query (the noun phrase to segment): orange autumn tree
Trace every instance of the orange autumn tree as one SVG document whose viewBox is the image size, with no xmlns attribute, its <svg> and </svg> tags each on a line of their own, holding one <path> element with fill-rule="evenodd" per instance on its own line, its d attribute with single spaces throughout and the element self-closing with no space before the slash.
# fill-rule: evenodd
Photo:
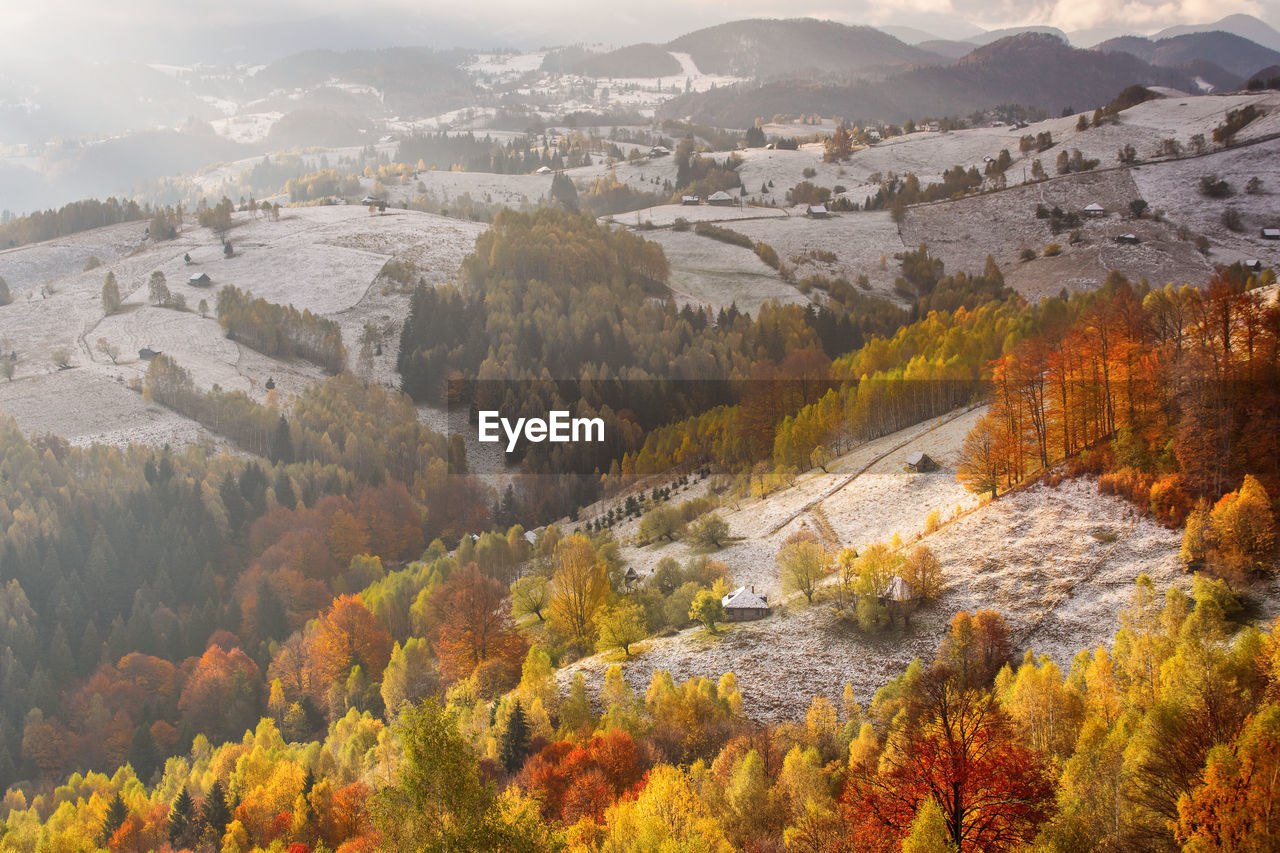
<svg viewBox="0 0 1280 853">
<path fill-rule="evenodd" d="M 195 731 L 207 734 L 211 740 L 237 739 L 256 722 L 261 704 L 262 685 L 258 666 L 239 647 L 228 651 L 213 643 L 198 660 L 184 664 L 184 669 L 190 664 L 191 669 L 182 690 L 178 705 L 183 721 Z"/>
<path fill-rule="evenodd" d="M 307 668 L 311 684 L 321 689 L 345 679 L 354 667 L 359 666 L 371 681 L 379 680 L 390 658 L 392 642 L 389 632 L 379 624 L 358 595 L 342 595 L 334 601 L 332 607 L 317 620 L 306 641 Z"/>
<path fill-rule="evenodd" d="M 1210 751 L 1204 773 L 1204 784 L 1179 802 L 1176 836 L 1188 852 L 1272 850 L 1280 846 L 1280 825 L 1275 816 L 1275 804 L 1280 798 L 1280 707 L 1269 704 L 1263 708 L 1233 742 L 1215 747 Z"/>
<path fill-rule="evenodd" d="M 516 629 L 511 617 L 506 586 L 484 574 L 472 563 L 453 574 L 433 595 L 432 604 L 438 620 L 433 644 L 446 680 L 453 681 L 466 678 L 483 668 L 498 683 L 505 683 L 519 676 L 521 662 L 527 650 L 527 644 Z"/>
</svg>

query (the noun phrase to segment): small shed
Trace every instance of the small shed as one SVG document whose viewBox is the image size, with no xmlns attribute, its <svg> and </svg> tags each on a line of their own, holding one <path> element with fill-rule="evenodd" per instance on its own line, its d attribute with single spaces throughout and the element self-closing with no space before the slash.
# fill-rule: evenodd
<svg viewBox="0 0 1280 853">
<path fill-rule="evenodd" d="M 755 593 L 754 587 L 749 588 L 744 586 L 733 591 L 723 597 L 722 602 L 726 615 L 727 620 L 732 622 L 757 620 L 768 616 L 770 611 L 766 596 Z"/>
<path fill-rule="evenodd" d="M 921 451 L 918 451 L 911 454 L 907 457 L 905 466 L 908 471 L 915 473 L 923 473 L 937 470 L 938 466 L 936 462 L 927 454 Z"/>
<path fill-rule="evenodd" d="M 1116 243 L 1120 244 L 1133 245 L 1138 245 L 1141 241 L 1136 235 L 1130 233 L 1128 234 L 1119 235 L 1114 238 Z"/>
<path fill-rule="evenodd" d="M 361 199 L 360 203 L 361 205 L 370 206 L 378 204 L 379 200 L 375 198 L 370 195 L 367 195 Z"/>
<path fill-rule="evenodd" d="M 149 361 L 162 353 L 162 351 L 151 346 L 145 346 L 138 351 L 139 360 Z"/>
<path fill-rule="evenodd" d="M 1083 211 L 1086 217 L 1104 217 L 1106 214 L 1106 209 L 1096 202 L 1095 202 L 1086 206 Z"/>
<path fill-rule="evenodd" d="M 639 581 L 640 577 L 633 567 L 628 567 L 628 568 L 624 576 L 624 582 L 627 588 L 633 588 Z"/>
<path fill-rule="evenodd" d="M 212 284 L 212 280 L 208 274 L 204 272 L 200 272 L 193 275 L 188 278 L 188 284 L 192 286 L 207 287 Z"/>
<path fill-rule="evenodd" d="M 827 218 L 831 214 L 824 204 L 818 204 L 816 205 L 808 205 L 806 209 L 806 216 L 813 218 Z"/>
<path fill-rule="evenodd" d="M 708 197 L 707 202 L 712 205 L 723 206 L 732 205 L 734 201 L 733 197 L 725 191 L 718 191 Z"/>
<path fill-rule="evenodd" d="M 886 586 L 882 593 L 882 597 L 891 601 L 903 602 L 911 600 L 911 591 L 910 586 L 901 576 L 894 576 Z"/>
<path fill-rule="evenodd" d="M 1269 240 L 1280 240 L 1280 228 L 1263 228 L 1261 231 L 1261 238 Z"/>
<path fill-rule="evenodd" d="M 671 150 L 664 146 L 654 146 L 649 153 L 650 157 L 659 157 L 671 155 Z"/>
<path fill-rule="evenodd" d="M 544 175 L 551 174 L 553 170 L 549 167 L 544 165 L 535 170 L 534 174 L 540 175 Z"/>
<path fill-rule="evenodd" d="M 700 199 L 698 196 L 688 195 L 683 195 L 681 198 L 681 204 L 687 206 L 695 206 L 700 204 Z"/>
<path fill-rule="evenodd" d="M 1262 270 L 1262 264 L 1260 260 L 1254 259 L 1248 259 L 1241 261 L 1245 268 L 1254 273 L 1260 273 Z"/>
</svg>

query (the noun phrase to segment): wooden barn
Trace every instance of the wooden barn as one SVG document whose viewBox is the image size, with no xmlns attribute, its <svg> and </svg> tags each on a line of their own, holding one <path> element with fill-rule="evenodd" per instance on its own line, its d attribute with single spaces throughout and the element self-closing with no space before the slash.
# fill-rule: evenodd
<svg viewBox="0 0 1280 853">
<path fill-rule="evenodd" d="M 725 612 L 727 621 L 731 622 L 756 620 L 768 616 L 770 611 L 766 596 L 755 593 L 753 587 L 740 587 L 723 597 L 722 602 Z"/>
<path fill-rule="evenodd" d="M 934 471 L 938 469 L 937 463 L 927 454 L 918 450 L 908 456 L 905 463 L 906 470 L 913 473 L 924 473 Z"/>
</svg>

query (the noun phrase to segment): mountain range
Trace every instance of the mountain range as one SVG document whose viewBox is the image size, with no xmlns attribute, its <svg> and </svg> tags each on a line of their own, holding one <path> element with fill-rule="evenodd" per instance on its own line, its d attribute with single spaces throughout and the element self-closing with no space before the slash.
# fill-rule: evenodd
<svg viewBox="0 0 1280 853">
<path fill-rule="evenodd" d="M 663 116 L 689 117 L 708 124 L 736 127 L 749 126 L 757 117 L 806 112 L 840 117 L 898 121 L 925 116 L 965 115 L 1006 103 L 1041 108 L 1051 114 L 1089 110 L 1106 103 L 1125 87 L 1135 84 L 1158 85 L 1188 90 L 1196 89 L 1196 70 L 1158 66 L 1129 53 L 1081 50 L 1052 35 L 1032 32 L 1008 37 L 977 49 L 949 65 L 923 65 L 897 71 L 881 79 L 853 79 L 846 82 L 817 83 L 807 79 L 776 80 L 757 86 L 724 87 L 702 93 L 685 95 L 664 104 Z"/>
</svg>

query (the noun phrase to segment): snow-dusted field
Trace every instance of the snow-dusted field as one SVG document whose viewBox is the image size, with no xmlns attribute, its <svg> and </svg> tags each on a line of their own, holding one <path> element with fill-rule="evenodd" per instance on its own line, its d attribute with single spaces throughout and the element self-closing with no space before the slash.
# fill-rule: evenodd
<svg viewBox="0 0 1280 853">
<path fill-rule="evenodd" d="M 1055 488 L 1037 485 L 984 504 L 957 484 L 952 466 L 957 447 L 982 410 L 973 410 L 939 422 L 927 422 L 858 447 L 831 466 L 830 474 L 806 474 L 793 488 L 763 500 L 720 510 L 740 540 L 714 555 L 728 564 L 734 584 L 753 585 L 779 607 L 765 620 L 729 626 L 719 638 L 708 638 L 701 627 L 645 642 L 623 670 L 633 686 L 642 691 L 655 670 L 667 669 L 678 679 L 736 672 L 748 713 L 759 719 L 795 718 L 816 694 L 835 699 L 848 681 L 862 702 L 916 658 L 931 659 L 954 611 L 993 608 L 1008 620 L 1016 646 L 1050 654 L 1065 669 L 1076 651 L 1111 641 L 1134 579 L 1145 571 L 1161 586 L 1185 582 L 1177 556 L 1180 534 L 1160 527 L 1118 498 L 1100 495 L 1092 480 L 1068 481 Z M 863 546 L 899 535 L 909 548 L 918 534 L 940 559 L 947 585 L 942 599 L 912 615 L 911 627 L 868 638 L 840 625 L 821 601 L 810 607 L 782 595 L 775 558 L 784 538 L 804 524 L 820 531 L 820 513 L 838 538 L 828 547 Z M 694 554 L 680 542 L 660 547 L 623 547 L 623 556 L 641 572 L 651 571 L 663 556 L 684 560 Z M 597 687 L 613 658 L 593 656 L 566 667 L 558 676 L 565 685 L 580 670 Z M 939 472 L 918 475 L 903 472 L 904 456 L 919 448 L 943 465 Z M 933 534 L 923 535 L 926 516 L 937 509 L 944 525 Z M 634 520 L 620 530 L 620 537 L 634 535 Z"/>
<path fill-rule="evenodd" d="M 323 372 L 308 362 L 273 359 L 225 338 L 213 312 L 219 287 L 232 284 L 269 300 L 329 316 L 339 323 L 348 349 L 350 366 L 367 379 L 393 383 L 399 324 L 407 310 L 408 294 L 378 276 L 391 257 L 414 261 L 420 278 L 436 285 L 451 279 L 485 225 L 407 211 L 374 215 L 358 205 L 287 209 L 277 223 L 239 213 L 228 236 L 236 252 L 225 259 L 217 236 L 190 223 L 176 240 L 155 244 L 141 240 L 145 223 L 128 223 L 0 253 L 0 274 L 10 282 L 16 301 L 0 310 L 0 342 L 19 355 L 16 379 L 0 392 L 0 408 L 26 428 L 125 444 L 129 439 L 182 445 L 202 438 L 203 430 L 173 414 L 157 417 L 156 409 L 121 384 L 144 375 L 148 365 L 137 353 L 146 346 L 168 353 L 191 372 L 198 387 L 242 391 L 264 401 L 267 379 L 273 379 L 281 400 L 324 380 Z M 170 292 L 186 298 L 187 312 L 149 305 L 147 283 L 153 271 L 164 272 Z M 361 335 L 367 322 L 384 331 L 383 353 L 370 364 L 358 363 Z M 119 313 L 106 317 L 101 304 L 101 288 L 108 270 L 116 274 L 124 305 Z M 213 287 L 196 289 L 185 281 L 198 270 L 213 277 Z M 51 357 L 60 348 L 68 351 L 73 370 L 58 370 Z M 102 338 L 115 350 L 117 363 L 98 346 Z M 103 264 L 86 272 L 82 267 L 91 254 Z M 202 299 L 210 309 L 204 318 L 197 310 Z"/>
<path fill-rule="evenodd" d="M 738 222 L 757 219 L 786 219 L 791 214 L 785 209 L 747 205 L 739 206 L 720 206 L 704 204 L 694 205 L 669 204 L 645 208 L 635 211 L 604 217 L 620 224 L 631 226 L 649 224 L 660 227 L 670 226 L 678 219 L 684 219 L 690 223 L 705 222 Z"/>
<path fill-rule="evenodd" d="M 1143 197 L 1155 208 L 1163 210 L 1168 219 L 1197 233 L 1209 235 L 1214 248 L 1210 260 L 1215 264 L 1247 259 L 1261 260 L 1265 266 L 1280 266 L 1280 241 L 1261 240 L 1260 229 L 1280 227 L 1280 138 L 1245 147 L 1233 149 L 1191 161 L 1153 164 L 1134 170 L 1133 178 Z M 1206 175 L 1216 175 L 1230 184 L 1235 193 L 1227 199 L 1208 199 L 1199 192 L 1199 178 Z M 1233 232 L 1222 225 L 1223 212 L 1229 207 L 1238 210 L 1242 221 L 1242 231 Z M 1261 191 L 1255 194 L 1246 193 L 1245 186 L 1254 176 L 1263 181 Z M 1267 116 L 1255 123 L 1260 124 L 1272 116 Z"/>
<path fill-rule="evenodd" d="M 812 275 L 822 275 L 833 278 L 843 277 L 852 282 L 861 274 L 867 275 L 873 291 L 882 296 L 892 296 L 893 283 L 899 272 L 899 265 L 892 256 L 905 248 L 898 228 L 887 211 L 833 214 L 826 219 L 814 219 L 803 216 L 792 216 L 784 221 L 739 223 L 732 228 L 773 247 L 786 264 L 795 267 L 797 279 Z M 825 264 L 804 255 L 811 250 L 829 251 L 836 255 L 835 263 Z M 886 264 L 882 267 L 880 261 L 883 256 Z"/>
<path fill-rule="evenodd" d="M 189 420 L 159 405 L 144 401 L 141 396 L 102 372 L 78 369 L 55 373 L 44 377 L 0 383 L 0 415 L 13 417 L 21 430 L 29 434 L 57 434 L 78 447 L 96 443 L 122 447 L 132 443 L 178 447 L 201 445 L 214 450 L 227 449 L 226 442 Z"/>
<path fill-rule="evenodd" d="M 550 195 L 552 175 L 505 175 L 477 172 L 458 172 L 438 169 L 420 172 L 417 178 L 405 183 L 394 183 L 386 185 L 387 197 L 393 203 L 426 193 L 445 203 L 468 193 L 474 201 L 491 205 L 512 207 L 516 209 L 540 203 Z"/>
<path fill-rule="evenodd" d="M 760 305 L 775 300 L 785 303 L 807 303 L 806 297 L 793 287 L 779 278 L 777 272 L 766 264 L 751 250 L 690 232 L 663 231 L 645 232 L 644 237 L 662 245 L 670 265 L 669 284 L 679 302 L 695 305 L 708 305 L 718 310 L 736 303 L 738 309 L 754 314 Z"/>
</svg>

